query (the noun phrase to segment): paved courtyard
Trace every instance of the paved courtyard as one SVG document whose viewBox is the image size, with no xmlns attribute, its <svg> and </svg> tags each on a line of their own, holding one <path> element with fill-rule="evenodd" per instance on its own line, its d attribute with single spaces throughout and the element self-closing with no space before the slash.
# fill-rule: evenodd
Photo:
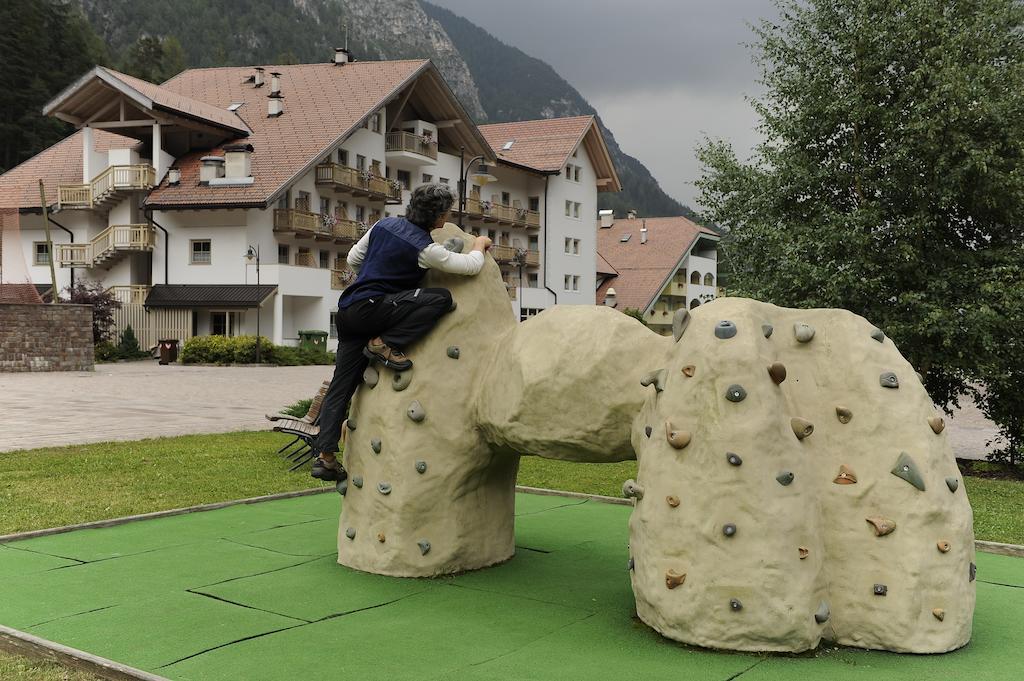
<svg viewBox="0 0 1024 681">
<path fill-rule="evenodd" d="M 331 378 L 333 366 L 282 367 L 207 367 L 174 365 L 162 366 L 149 361 L 98 365 L 95 372 L 75 372 L 0 374 L 0 451 L 38 447 L 189 434 L 266 429 L 265 415 L 314 394 L 322 380 Z M 995 426 L 968 400 L 948 424 L 948 434 L 958 458 L 983 459 L 987 451 L 986 442 L 996 436 Z"/>
</svg>

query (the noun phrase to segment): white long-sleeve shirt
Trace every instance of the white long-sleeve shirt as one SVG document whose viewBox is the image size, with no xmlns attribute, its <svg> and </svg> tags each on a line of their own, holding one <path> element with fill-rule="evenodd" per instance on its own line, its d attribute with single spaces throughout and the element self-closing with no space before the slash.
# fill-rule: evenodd
<svg viewBox="0 0 1024 681">
<path fill-rule="evenodd" d="M 444 272 L 469 276 L 477 274 L 481 269 L 484 263 L 484 254 L 480 251 L 473 251 L 467 254 L 457 253 L 450 251 L 440 244 L 432 243 L 418 253 L 418 266 L 423 269 L 436 269 Z M 368 247 L 369 238 L 373 228 L 371 227 L 350 250 L 347 256 L 347 263 L 353 271 L 358 273 L 365 258 Z"/>
</svg>

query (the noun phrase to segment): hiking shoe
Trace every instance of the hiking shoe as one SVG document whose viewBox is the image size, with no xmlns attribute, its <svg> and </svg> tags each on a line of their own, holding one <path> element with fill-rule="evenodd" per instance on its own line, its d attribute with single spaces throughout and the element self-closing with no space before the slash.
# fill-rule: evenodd
<svg viewBox="0 0 1024 681">
<path fill-rule="evenodd" d="M 402 352 L 391 348 L 385 343 L 375 343 L 371 340 L 364 349 L 363 354 L 368 358 L 396 371 L 404 371 L 412 368 L 413 364 L 411 360 Z"/>
<path fill-rule="evenodd" d="M 335 459 L 333 467 L 328 467 L 322 458 L 318 457 L 313 464 L 311 472 L 311 476 L 320 480 L 334 482 L 339 482 L 347 479 L 347 473 L 340 463 Z"/>
</svg>

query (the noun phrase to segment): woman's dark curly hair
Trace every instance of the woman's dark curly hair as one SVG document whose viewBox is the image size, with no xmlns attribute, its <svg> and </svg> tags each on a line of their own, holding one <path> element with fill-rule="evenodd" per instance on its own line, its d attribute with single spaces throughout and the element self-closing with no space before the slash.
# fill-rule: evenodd
<svg viewBox="0 0 1024 681">
<path fill-rule="evenodd" d="M 438 219 L 452 208 L 455 198 L 449 186 L 442 184 L 426 184 L 418 187 L 413 191 L 405 212 L 406 219 L 415 224 L 425 231 L 433 230 Z"/>
</svg>

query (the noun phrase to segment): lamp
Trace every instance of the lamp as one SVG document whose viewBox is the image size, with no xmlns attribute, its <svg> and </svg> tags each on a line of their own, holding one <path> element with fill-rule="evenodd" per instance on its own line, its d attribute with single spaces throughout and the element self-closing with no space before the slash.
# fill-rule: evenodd
<svg viewBox="0 0 1024 681">
<path fill-rule="evenodd" d="M 255 248 L 251 245 L 249 245 L 244 255 L 247 264 L 255 264 L 256 268 L 257 284 L 257 296 L 259 296 L 260 276 L 260 256 L 259 243 Z M 260 314 L 262 301 L 257 300 L 257 311 L 255 349 L 255 360 L 256 364 L 260 364 L 261 360 L 260 341 Z"/>
<path fill-rule="evenodd" d="M 469 179 L 475 184 L 483 186 L 491 182 L 497 182 L 499 179 L 490 173 L 488 167 L 485 163 L 481 162 L 475 172 L 469 174 Z"/>
<path fill-rule="evenodd" d="M 477 185 L 482 186 L 492 182 L 497 182 L 498 178 L 491 174 L 482 154 L 471 158 L 467 164 L 465 158 L 465 148 L 460 146 L 460 162 L 458 188 L 458 209 L 459 213 L 458 222 L 459 229 L 463 229 L 463 220 L 466 208 L 467 181 L 471 180 Z M 475 172 L 469 172 L 478 161 Z"/>
</svg>

